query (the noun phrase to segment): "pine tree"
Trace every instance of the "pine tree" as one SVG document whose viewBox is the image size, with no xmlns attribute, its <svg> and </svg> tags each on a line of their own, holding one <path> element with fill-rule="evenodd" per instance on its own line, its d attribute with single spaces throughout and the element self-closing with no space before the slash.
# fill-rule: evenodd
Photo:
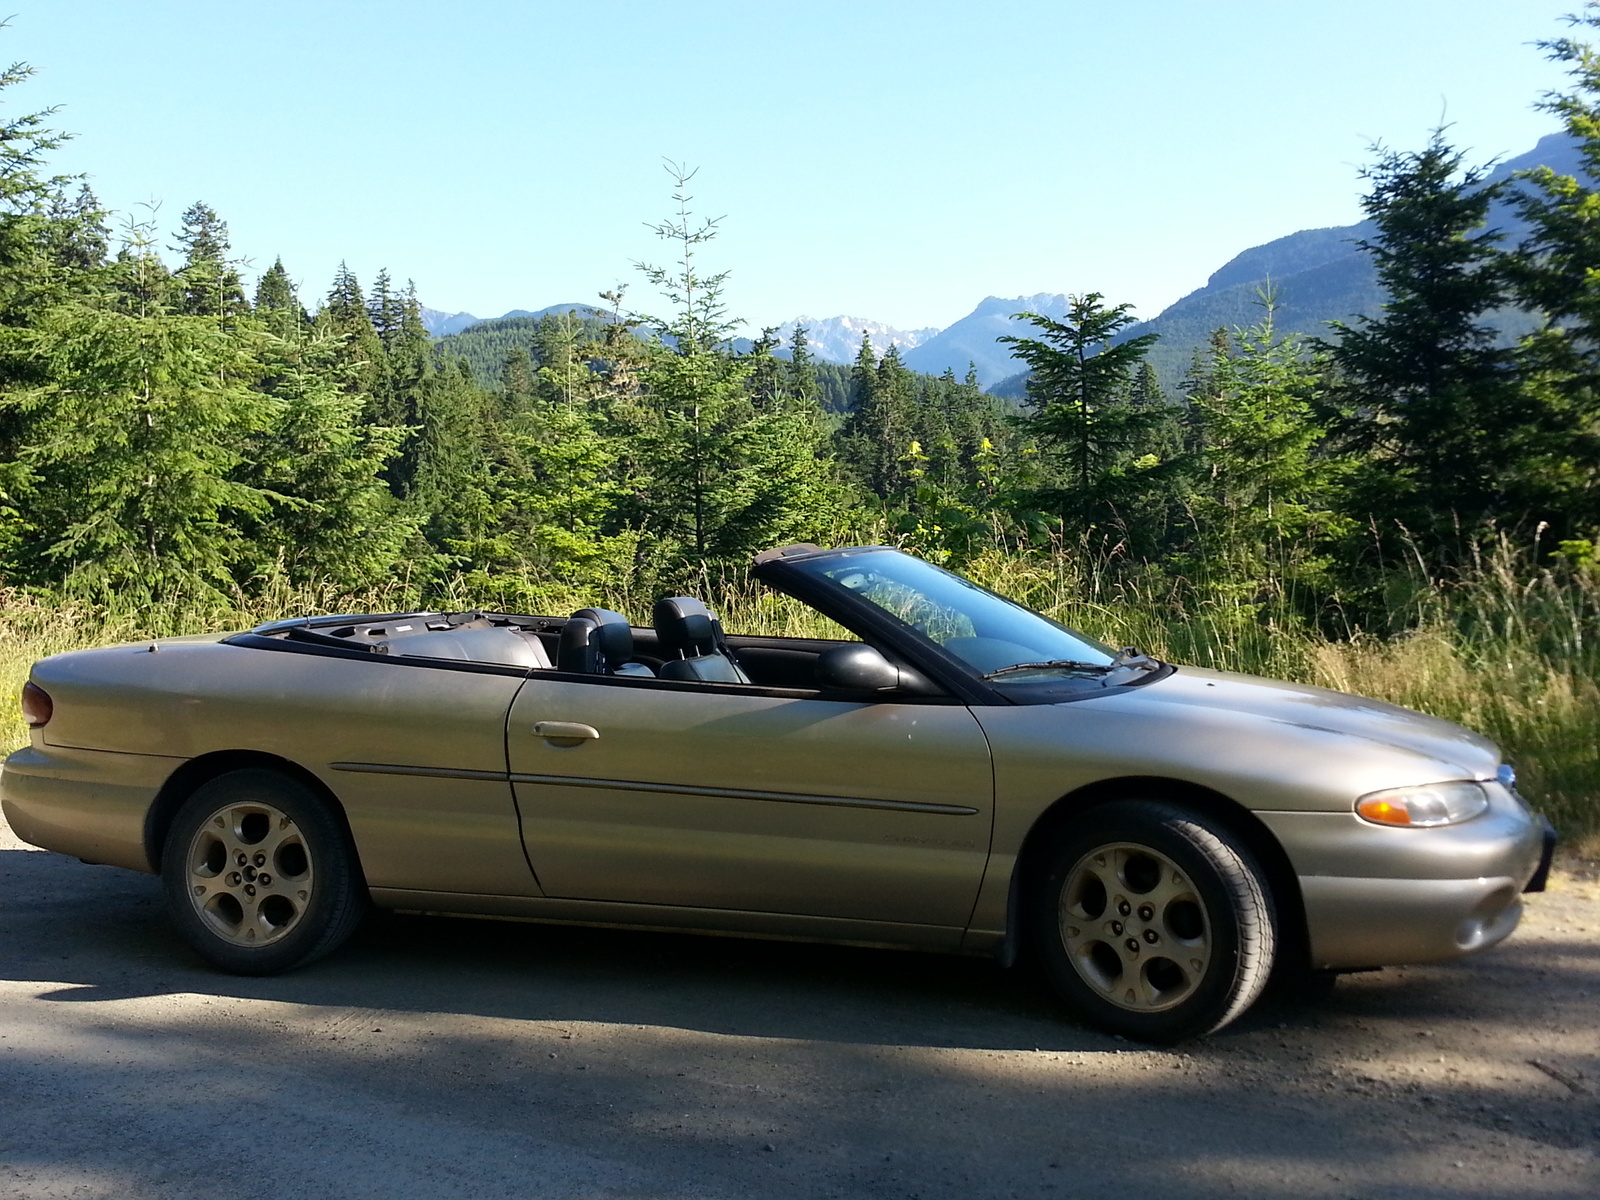
<svg viewBox="0 0 1600 1200">
<path fill-rule="evenodd" d="M 1026 430 L 1046 455 L 1055 475 L 1033 490 L 1031 501 L 1057 513 L 1067 529 L 1132 533 L 1134 512 L 1140 499 L 1163 488 L 1178 469 L 1177 463 L 1163 462 L 1150 451 L 1153 436 L 1169 418 L 1159 408 L 1131 406 L 1126 398 L 1129 381 L 1158 335 L 1146 334 L 1115 342 L 1116 335 L 1134 320 L 1127 304 L 1107 307 L 1099 293 L 1070 297 L 1067 315 L 1061 320 L 1030 312 L 1016 314 L 1042 332 L 1039 339 L 1006 336 L 998 339 L 1029 365 Z"/>
<path fill-rule="evenodd" d="M 902 363 L 897 346 L 892 345 L 878 359 L 866 334 L 852 371 L 854 407 L 840 434 L 845 456 L 854 466 L 864 486 L 881 499 L 890 499 L 907 489 L 909 482 L 904 456 L 916 434 L 916 386 L 914 376 Z"/>
<path fill-rule="evenodd" d="M 254 298 L 254 312 L 264 325 L 280 338 L 292 341 L 302 337 L 311 321 L 299 301 L 280 256 L 258 282 Z"/>
<path fill-rule="evenodd" d="M 776 334 L 776 327 L 766 327 L 753 343 L 749 354 L 750 374 L 747 386 L 752 400 L 759 411 L 771 411 L 782 407 L 786 398 L 784 387 L 784 364 L 773 355 L 773 350 L 780 344 Z"/>
<path fill-rule="evenodd" d="M 535 388 L 535 372 L 532 361 L 526 349 L 519 347 L 508 355 L 503 364 L 500 377 L 501 395 L 499 414 L 502 422 L 510 422 L 529 412 L 534 402 Z"/>
<path fill-rule="evenodd" d="M 1147 361 L 1141 362 L 1133 377 L 1129 392 L 1129 402 L 1136 407 L 1145 407 L 1158 406 L 1166 403 L 1166 397 L 1160 385 L 1158 374 L 1152 364 Z"/>
<path fill-rule="evenodd" d="M 572 311 L 556 314 L 547 314 L 540 320 L 534 344 L 541 379 L 548 397 L 570 405 L 577 402 L 589 382 L 589 360 L 590 348 L 583 323 Z M 617 331 L 619 338 L 628 338 L 626 323 L 609 327 Z M 620 352 L 622 348 L 617 338 L 610 341 L 611 349 Z"/>
<path fill-rule="evenodd" d="M 814 357 L 809 350 L 808 332 L 803 324 L 797 323 L 790 335 L 790 355 L 787 379 L 789 393 L 808 405 L 820 405 L 821 400 Z"/>
<path fill-rule="evenodd" d="M 697 260 L 700 248 L 715 237 L 717 221 L 693 221 L 686 188 L 693 173 L 670 163 L 677 213 L 654 228 L 659 237 L 676 245 L 677 263 L 670 269 L 638 264 L 672 306 L 671 318 L 638 317 L 657 332 L 639 375 L 645 390 L 632 449 L 635 464 L 649 473 L 631 480 L 630 516 L 654 547 L 658 563 L 670 570 L 674 561 L 737 560 L 766 545 L 811 535 L 828 516 L 830 499 L 819 433 L 787 419 L 781 408 L 759 413 L 746 391 L 752 363 L 733 354 L 728 341 L 734 328 L 721 295 L 727 272 L 702 276 Z"/>
<path fill-rule="evenodd" d="M 1511 201 L 1531 231 L 1513 260 L 1514 292 L 1522 304 L 1544 315 L 1545 325 L 1519 346 L 1523 378 L 1528 382 L 1521 400 L 1534 411 L 1523 413 L 1519 479 L 1508 504 L 1522 519 L 1519 523 L 1547 522 L 1556 539 L 1592 534 L 1600 522 L 1600 228 L 1594 216 L 1600 209 L 1600 189 L 1588 182 L 1600 177 L 1600 51 L 1571 37 L 1539 42 L 1551 60 L 1565 64 L 1574 84 L 1568 92 L 1548 92 L 1537 107 L 1558 118 L 1568 135 L 1577 142 L 1587 180 L 1560 175 L 1545 166 L 1521 173 L 1521 186 Z M 1586 3 L 1587 15 L 1568 17 L 1570 24 L 1600 29 L 1600 4 Z"/>
<path fill-rule="evenodd" d="M 396 345 L 403 335 L 405 326 L 406 297 L 393 286 L 388 270 L 381 268 L 366 298 L 366 306 L 369 323 L 387 352 L 393 353 Z"/>
<path fill-rule="evenodd" d="M 243 526 L 269 506 L 262 491 L 237 481 L 245 438 L 267 420 L 268 401 L 250 385 L 264 373 L 257 334 L 224 329 L 215 318 L 171 311 L 164 303 L 166 273 L 154 253 L 147 228 L 135 227 L 117 262 L 114 294 L 56 304 L 24 336 L 45 377 L 31 387 L 4 394 L 0 404 L 28 420 L 29 434 L 18 455 L 23 477 L 15 481 L 27 519 L 12 553 L 17 575 L 33 583 L 64 581 L 99 598 L 142 596 L 162 600 L 227 591 L 234 581 L 231 572 L 250 556 Z"/>
<path fill-rule="evenodd" d="M 378 386 L 385 367 L 385 352 L 368 315 L 365 298 L 356 277 L 341 260 L 329 292 L 314 321 L 317 332 L 334 340 L 339 345 L 338 362 L 344 370 L 347 391 L 365 394 L 370 398 L 362 420 L 370 424 L 392 426 L 403 424 L 399 414 L 379 409 L 371 396 Z"/>
<path fill-rule="evenodd" d="M 409 450 L 411 458 L 405 493 L 411 510 L 422 525 L 431 547 L 459 553 L 463 545 L 483 536 L 494 520 L 485 433 L 484 412 L 488 398 L 475 382 L 467 365 L 458 361 L 428 374 L 418 389 L 417 433 Z"/>
<path fill-rule="evenodd" d="M 70 201 L 64 191 L 52 198 L 47 227 L 51 255 L 58 270 L 69 276 L 88 277 L 105 266 L 108 260 L 110 237 L 106 212 L 87 183 L 81 185 Z"/>
<path fill-rule="evenodd" d="M 1344 467 L 1343 461 L 1318 452 L 1326 431 L 1315 415 L 1325 383 L 1326 365 L 1295 336 L 1280 337 L 1275 327 L 1276 295 L 1262 292 L 1263 319 L 1257 325 L 1213 338 L 1205 368 L 1188 388 L 1191 417 L 1201 445 L 1197 485 L 1187 504 L 1196 528 L 1196 569 L 1215 580 L 1227 575 L 1255 587 L 1281 564 L 1314 560 L 1314 544 L 1347 528 L 1330 510 L 1333 489 Z"/>
<path fill-rule="evenodd" d="M 229 258 L 230 245 L 227 224 L 205 203 L 197 201 L 184 212 L 175 250 L 184 253 L 184 263 L 177 274 L 182 288 L 179 310 L 192 315 L 207 315 L 224 322 L 250 310 L 244 296 L 242 281 L 235 265 Z"/>
<path fill-rule="evenodd" d="M 1362 203 L 1378 234 L 1360 245 L 1372 256 L 1388 297 L 1381 316 L 1336 326 L 1331 358 L 1341 377 L 1334 427 L 1342 445 L 1365 461 L 1351 481 L 1350 514 L 1386 532 L 1419 538 L 1429 553 L 1459 559 L 1471 549 L 1458 543 L 1458 529 L 1470 539 L 1503 514 L 1520 523 L 1510 499 L 1539 469 L 1538 415 L 1517 369 L 1516 355 L 1498 343 L 1489 316 L 1508 299 L 1500 233 L 1485 228 L 1489 208 L 1504 189 L 1487 181 L 1489 167 L 1463 167 L 1463 156 L 1446 142 L 1441 128 L 1418 153 L 1377 149 L 1377 160 L 1362 173 L 1372 186 Z"/>
<path fill-rule="evenodd" d="M 103 217 L 86 188 L 79 194 L 91 200 L 82 215 L 90 219 L 91 229 L 64 229 L 67 187 L 75 180 L 44 174 L 47 155 L 69 139 L 67 135 L 48 127 L 56 109 L 45 109 L 0 121 L 0 327 L 29 325 L 42 310 L 64 298 L 82 272 L 74 270 L 68 245 L 79 236 L 104 236 Z M 34 74 L 33 68 L 22 62 L 0 71 L 0 92 L 23 83 Z M 25 364 L 13 359 L 6 368 L 29 373 Z"/>
<path fill-rule="evenodd" d="M 379 475 L 397 452 L 404 431 L 362 424 L 360 417 L 366 397 L 346 391 L 339 376 L 339 345 L 327 337 L 312 337 L 301 328 L 291 337 L 270 339 L 265 346 L 267 417 L 245 440 L 239 480 L 261 492 L 268 504 L 245 524 L 252 560 L 251 575 L 266 578 L 279 573 L 295 584 L 330 584 L 350 590 L 383 582 L 399 562 L 403 550 L 416 536 L 415 520 L 394 501 Z M 267 309 L 268 317 L 285 309 Z"/>
</svg>

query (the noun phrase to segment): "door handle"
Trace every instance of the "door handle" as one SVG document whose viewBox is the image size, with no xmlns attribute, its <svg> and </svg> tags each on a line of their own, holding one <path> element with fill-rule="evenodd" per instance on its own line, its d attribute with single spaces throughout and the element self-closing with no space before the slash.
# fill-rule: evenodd
<svg viewBox="0 0 1600 1200">
<path fill-rule="evenodd" d="M 599 731 L 587 724 L 556 721 L 538 721 L 533 726 L 533 733 L 553 745 L 563 747 L 576 747 L 588 740 L 597 740 L 600 736 Z"/>
</svg>

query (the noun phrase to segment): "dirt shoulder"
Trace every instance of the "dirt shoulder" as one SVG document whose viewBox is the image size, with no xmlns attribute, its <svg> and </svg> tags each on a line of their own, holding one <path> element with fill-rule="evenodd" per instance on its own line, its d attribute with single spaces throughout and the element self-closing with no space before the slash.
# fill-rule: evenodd
<svg viewBox="0 0 1600 1200">
<path fill-rule="evenodd" d="M 1035 980 L 980 959 L 408 916 L 381 919 L 336 957 L 290 977 L 249 981 L 204 969 L 167 930 L 155 879 L 22 847 L 0 823 L 0 1194 L 25 1200 L 64 1197 L 181 1200 L 450 1197 L 934 1197 L 1099 1195 L 1373 1197 L 1593 1197 L 1600 1186 L 1600 880 L 1561 872 L 1507 945 L 1459 964 L 1351 976 L 1315 1005 L 1263 1005 L 1226 1032 L 1175 1051 L 1150 1051 L 1077 1027 L 1058 1012 Z"/>
</svg>

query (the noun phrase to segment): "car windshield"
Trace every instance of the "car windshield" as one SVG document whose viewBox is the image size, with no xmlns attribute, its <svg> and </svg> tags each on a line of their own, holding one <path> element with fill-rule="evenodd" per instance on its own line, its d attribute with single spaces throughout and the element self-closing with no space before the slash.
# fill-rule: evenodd
<svg viewBox="0 0 1600 1200">
<path fill-rule="evenodd" d="M 1068 674 L 1102 675 L 1128 660 L 1096 641 L 934 565 L 896 551 L 880 550 L 838 558 L 828 557 L 794 563 L 798 569 L 829 580 L 877 606 L 996 683 L 1028 682 Z"/>
</svg>

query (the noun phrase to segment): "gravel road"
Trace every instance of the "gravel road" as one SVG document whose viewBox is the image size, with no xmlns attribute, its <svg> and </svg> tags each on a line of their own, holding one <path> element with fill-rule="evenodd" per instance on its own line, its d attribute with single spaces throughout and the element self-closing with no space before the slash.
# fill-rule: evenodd
<svg viewBox="0 0 1600 1200">
<path fill-rule="evenodd" d="M 22 1200 L 345 1200 L 426 1197 L 1153 1197 L 1589 1197 L 1600 1195 L 1600 884 L 1563 873 L 1507 945 L 1466 963 L 1350 976 L 1314 1005 L 1265 1004 L 1222 1034 L 1172 1051 L 1146 1049 L 1080 1028 L 1058 1014 L 1035 979 L 985 961 L 880 951 L 417 917 L 383 917 L 338 956 L 289 977 L 249 981 L 206 970 L 168 932 L 155 879 L 25 848 L 0 823 L 0 1196 Z"/>
</svg>

